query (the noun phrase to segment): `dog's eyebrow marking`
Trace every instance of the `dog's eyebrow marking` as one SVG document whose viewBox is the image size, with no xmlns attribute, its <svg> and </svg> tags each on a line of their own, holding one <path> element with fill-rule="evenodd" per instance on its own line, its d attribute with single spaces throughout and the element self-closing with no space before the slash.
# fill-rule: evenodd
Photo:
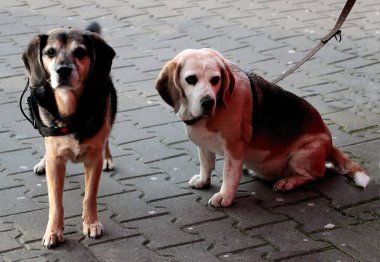
<svg viewBox="0 0 380 262">
<path fill-rule="evenodd" d="M 67 44 L 68 38 L 67 34 L 65 33 L 60 33 L 57 37 L 64 45 Z"/>
</svg>

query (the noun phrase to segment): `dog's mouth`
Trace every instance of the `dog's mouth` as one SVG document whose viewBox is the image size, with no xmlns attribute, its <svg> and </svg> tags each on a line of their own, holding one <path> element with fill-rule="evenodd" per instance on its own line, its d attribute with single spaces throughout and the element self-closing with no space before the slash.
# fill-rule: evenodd
<svg viewBox="0 0 380 262">
<path fill-rule="evenodd" d="M 210 115 L 208 114 L 204 115 L 201 115 L 197 117 L 193 117 L 192 115 L 192 118 L 188 120 L 183 120 L 183 121 L 186 125 L 190 125 L 189 126 L 194 124 L 205 118 L 210 117 Z"/>
</svg>

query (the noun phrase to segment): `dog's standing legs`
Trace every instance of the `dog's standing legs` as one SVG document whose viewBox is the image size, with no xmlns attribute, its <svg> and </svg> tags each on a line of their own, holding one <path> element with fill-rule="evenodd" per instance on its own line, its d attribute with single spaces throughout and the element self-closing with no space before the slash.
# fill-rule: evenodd
<svg viewBox="0 0 380 262">
<path fill-rule="evenodd" d="M 220 192 L 216 193 L 212 197 L 209 201 L 209 205 L 217 207 L 221 206 L 225 207 L 230 206 L 235 197 L 236 192 L 239 185 L 242 174 L 243 160 L 238 159 L 234 159 L 233 157 L 228 154 L 225 155 L 223 174 L 223 181 Z"/>
<path fill-rule="evenodd" d="M 64 216 L 63 199 L 64 181 L 66 169 L 66 161 L 59 157 L 53 156 L 55 155 L 46 154 L 46 169 L 48 186 L 49 204 L 49 219 L 45 234 L 42 241 L 42 244 L 49 248 L 54 247 L 64 242 Z"/>
<path fill-rule="evenodd" d="M 211 180 L 211 174 L 215 167 L 215 154 L 205 149 L 198 147 L 198 151 L 200 164 L 200 174 L 198 175 L 194 175 L 189 182 L 189 185 L 194 188 L 206 188 L 210 186 Z"/>
<path fill-rule="evenodd" d="M 99 238 L 103 233 L 103 229 L 101 224 L 98 219 L 97 206 L 97 196 L 100 178 L 102 170 L 103 164 L 103 158 L 101 152 L 90 159 L 84 162 L 85 172 L 85 196 L 83 202 L 83 213 L 82 217 L 83 221 L 83 234 L 95 238 Z"/>
</svg>

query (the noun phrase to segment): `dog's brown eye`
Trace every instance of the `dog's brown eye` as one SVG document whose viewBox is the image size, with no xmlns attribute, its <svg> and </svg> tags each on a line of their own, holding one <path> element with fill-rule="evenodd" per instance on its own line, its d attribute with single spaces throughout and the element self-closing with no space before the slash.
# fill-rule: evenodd
<svg viewBox="0 0 380 262">
<path fill-rule="evenodd" d="M 77 48 L 74 52 L 74 56 L 78 58 L 78 59 L 82 59 L 85 55 L 86 57 L 86 50 L 82 48 Z"/>
<path fill-rule="evenodd" d="M 211 84 L 215 86 L 216 85 L 219 83 L 220 77 L 218 76 L 214 76 L 213 78 L 212 76 L 210 83 L 211 81 Z"/>
<path fill-rule="evenodd" d="M 195 85 L 196 84 L 198 80 L 196 76 L 195 75 L 191 75 L 185 78 L 185 79 L 187 83 L 191 85 Z"/>
<path fill-rule="evenodd" d="M 54 48 L 50 48 L 46 51 L 46 55 L 50 58 L 51 58 L 55 57 L 56 53 L 56 52 Z"/>
</svg>

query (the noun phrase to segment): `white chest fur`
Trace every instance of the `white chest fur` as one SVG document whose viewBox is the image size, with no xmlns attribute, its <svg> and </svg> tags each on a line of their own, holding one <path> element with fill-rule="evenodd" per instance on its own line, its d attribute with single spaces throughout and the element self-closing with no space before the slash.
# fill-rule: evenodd
<svg viewBox="0 0 380 262">
<path fill-rule="evenodd" d="M 224 155 L 225 143 L 224 139 L 221 137 L 220 133 L 216 132 L 212 132 L 207 129 L 204 123 L 201 122 L 194 125 L 188 126 L 190 125 L 186 125 L 186 132 L 190 140 L 194 143 L 200 147 L 216 154 L 223 155 Z"/>
</svg>

